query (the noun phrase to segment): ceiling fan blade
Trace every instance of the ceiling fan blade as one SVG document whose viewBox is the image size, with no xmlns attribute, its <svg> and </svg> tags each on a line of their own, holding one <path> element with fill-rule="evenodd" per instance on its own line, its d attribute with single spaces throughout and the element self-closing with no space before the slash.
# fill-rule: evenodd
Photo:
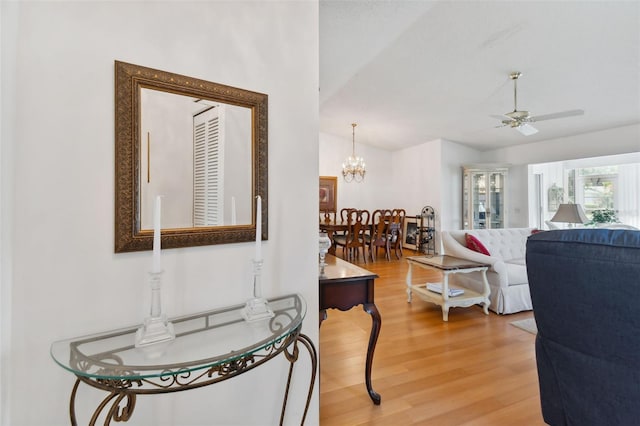
<svg viewBox="0 0 640 426">
<path fill-rule="evenodd" d="M 489 116 L 491 117 L 501 121 L 506 120 L 513 120 L 513 119 L 505 115 L 497 115 L 493 114 Z"/>
<path fill-rule="evenodd" d="M 548 114 L 531 117 L 529 119 L 530 122 L 536 122 L 546 120 L 561 118 L 574 116 L 583 115 L 585 110 L 578 109 L 576 110 L 571 110 L 567 111 Z"/>
<path fill-rule="evenodd" d="M 525 123 L 524 123 L 517 127 L 516 128 L 519 132 L 525 136 L 533 135 L 534 134 L 538 132 L 538 130 L 529 124 Z"/>
</svg>

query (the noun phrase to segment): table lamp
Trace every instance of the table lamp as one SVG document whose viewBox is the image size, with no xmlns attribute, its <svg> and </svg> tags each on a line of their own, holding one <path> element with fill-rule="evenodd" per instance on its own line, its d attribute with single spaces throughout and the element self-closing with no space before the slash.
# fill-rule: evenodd
<svg viewBox="0 0 640 426">
<path fill-rule="evenodd" d="M 555 222 L 574 223 L 574 227 L 576 223 L 585 223 L 589 221 L 585 214 L 582 208 L 579 204 L 561 204 L 553 217 L 550 221 Z"/>
</svg>

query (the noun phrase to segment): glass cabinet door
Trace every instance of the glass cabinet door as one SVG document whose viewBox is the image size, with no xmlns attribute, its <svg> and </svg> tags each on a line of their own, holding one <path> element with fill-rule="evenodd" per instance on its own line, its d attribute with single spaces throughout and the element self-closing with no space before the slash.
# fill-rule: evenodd
<svg viewBox="0 0 640 426">
<path fill-rule="evenodd" d="M 471 174 L 472 195 L 473 199 L 472 207 L 473 211 L 473 229 L 483 229 L 487 228 L 487 187 L 486 183 L 487 181 L 485 173 L 475 172 Z"/>
<path fill-rule="evenodd" d="M 504 228 L 506 224 L 505 189 L 505 184 L 507 172 L 507 168 L 493 169 L 477 169 L 463 168 L 463 229 L 485 229 Z"/>
<path fill-rule="evenodd" d="M 470 194 L 470 189 L 467 183 L 469 180 L 469 176 L 467 171 L 463 169 L 463 180 L 462 189 L 463 193 L 462 200 L 462 229 L 472 229 L 469 222 L 471 201 Z"/>
<path fill-rule="evenodd" d="M 500 172 L 495 172 L 493 173 L 489 173 L 490 189 L 490 203 L 491 209 L 489 213 L 490 221 L 490 228 L 494 229 L 497 228 L 505 228 L 504 213 L 504 173 Z"/>
</svg>

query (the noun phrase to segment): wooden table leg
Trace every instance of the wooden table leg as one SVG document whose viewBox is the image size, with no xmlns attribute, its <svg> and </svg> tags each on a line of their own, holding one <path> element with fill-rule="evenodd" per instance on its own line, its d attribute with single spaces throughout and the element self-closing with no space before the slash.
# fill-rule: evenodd
<svg viewBox="0 0 640 426">
<path fill-rule="evenodd" d="M 381 317 L 377 308 L 374 303 L 368 303 L 363 305 L 363 309 L 372 316 L 372 326 L 366 358 L 365 377 L 365 381 L 368 392 L 375 405 L 379 405 L 381 402 L 381 396 L 373 390 L 371 380 L 371 374 L 373 358 L 374 353 L 381 326 Z"/>
<path fill-rule="evenodd" d="M 325 309 L 321 309 L 319 312 L 319 327 L 320 327 L 323 321 L 327 319 L 327 310 Z"/>
</svg>

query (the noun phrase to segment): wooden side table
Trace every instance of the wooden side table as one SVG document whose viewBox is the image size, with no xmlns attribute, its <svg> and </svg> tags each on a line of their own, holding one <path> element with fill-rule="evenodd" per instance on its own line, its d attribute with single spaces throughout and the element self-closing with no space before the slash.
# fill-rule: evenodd
<svg viewBox="0 0 640 426">
<path fill-rule="evenodd" d="M 484 304 L 484 313 L 488 315 L 490 288 L 486 275 L 489 265 L 462 259 L 446 255 L 440 255 L 438 256 L 420 256 L 408 257 L 407 260 L 409 267 L 406 278 L 408 302 L 412 302 L 412 292 L 416 293 L 424 300 L 438 305 L 442 307 L 443 317 L 443 321 L 448 321 L 448 312 L 451 307 L 467 307 L 477 304 Z M 480 293 L 464 288 L 464 294 L 451 297 L 449 293 L 450 286 L 448 280 L 449 274 L 478 272 L 481 272 L 483 283 L 483 292 Z M 434 268 L 442 271 L 443 277 L 443 283 L 435 283 L 441 285 L 442 289 L 442 293 L 437 293 L 427 289 L 427 283 L 417 284 L 413 284 L 412 279 L 412 269 L 414 265 L 423 268 Z"/>
<path fill-rule="evenodd" d="M 374 301 L 374 281 L 378 275 L 331 255 L 326 255 L 327 267 L 320 268 L 319 279 L 319 301 L 320 313 L 319 326 L 327 317 L 327 309 L 334 308 L 345 312 L 355 306 L 362 304 L 364 311 L 372 315 L 372 325 L 366 359 L 365 372 L 365 382 L 368 393 L 374 404 L 379 405 L 381 401 L 380 395 L 372 389 L 371 376 L 373 357 L 381 325 L 381 317 Z"/>
</svg>

